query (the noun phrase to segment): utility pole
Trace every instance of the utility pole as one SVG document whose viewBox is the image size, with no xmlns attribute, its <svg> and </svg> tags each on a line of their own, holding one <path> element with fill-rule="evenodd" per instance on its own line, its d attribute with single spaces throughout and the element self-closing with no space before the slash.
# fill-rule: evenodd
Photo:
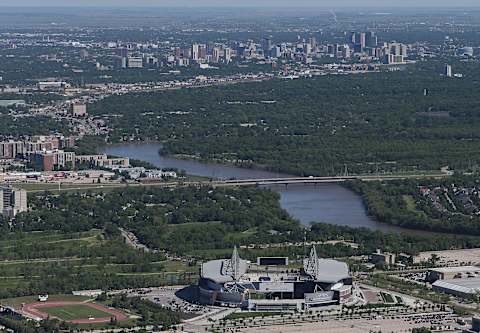
<svg viewBox="0 0 480 333">
<path fill-rule="evenodd" d="M 305 259 L 306 255 L 306 229 L 304 229 L 304 235 L 303 244 L 304 256 L 303 256 Z"/>
</svg>

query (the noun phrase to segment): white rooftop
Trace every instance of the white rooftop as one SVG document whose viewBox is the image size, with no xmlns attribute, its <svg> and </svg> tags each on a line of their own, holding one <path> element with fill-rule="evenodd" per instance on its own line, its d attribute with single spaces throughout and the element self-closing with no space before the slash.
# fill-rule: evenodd
<svg viewBox="0 0 480 333">
<path fill-rule="evenodd" d="M 477 271 L 480 272 L 480 267 L 476 266 L 457 266 L 453 267 L 445 267 L 433 268 L 429 270 L 442 273 L 452 273 L 469 272 L 473 272 Z"/>
<path fill-rule="evenodd" d="M 434 287 L 438 287 L 467 294 L 474 294 L 480 291 L 480 278 L 461 278 L 463 279 L 458 279 L 438 280 L 432 284 Z"/>
<path fill-rule="evenodd" d="M 209 279 L 215 282 L 220 283 L 231 282 L 235 280 L 233 273 L 225 270 L 225 269 L 230 263 L 232 259 L 222 259 L 218 260 L 214 260 L 206 262 L 202 264 L 201 273 L 201 277 Z M 239 271 L 238 273 L 240 276 L 245 274 L 247 270 L 247 261 L 240 259 L 239 262 Z"/>
</svg>

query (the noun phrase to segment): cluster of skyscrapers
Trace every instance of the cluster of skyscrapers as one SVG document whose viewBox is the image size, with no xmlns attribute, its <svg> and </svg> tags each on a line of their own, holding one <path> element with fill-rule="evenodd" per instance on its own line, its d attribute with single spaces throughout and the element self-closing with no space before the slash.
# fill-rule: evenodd
<svg viewBox="0 0 480 333">
<path fill-rule="evenodd" d="M 174 47 L 171 53 L 162 57 L 157 55 L 141 53 L 133 47 L 122 47 L 117 49 L 118 60 L 117 67 L 124 68 L 133 68 L 156 67 L 165 65 L 170 66 L 188 66 L 192 64 L 217 63 L 223 63 L 227 64 L 231 62 L 233 54 L 233 50 L 223 44 L 209 43 L 205 44 L 195 43 L 188 47 Z"/>
<path fill-rule="evenodd" d="M 318 43 L 315 35 L 305 39 L 298 38 L 296 42 L 275 42 L 270 38 L 264 38 L 260 41 L 250 40 L 241 42 L 219 43 L 194 43 L 189 46 L 173 46 L 168 53 L 161 55 L 143 52 L 132 44 L 117 48 L 118 67 L 125 68 L 135 68 L 169 66 L 178 66 L 183 67 L 195 64 L 230 63 L 234 57 L 241 60 L 255 59 L 260 60 L 273 60 L 302 62 L 306 64 L 312 63 L 316 58 L 327 57 L 346 59 L 357 58 L 361 60 L 376 60 L 388 64 L 403 63 L 407 55 L 407 45 L 394 42 L 380 43 L 376 34 L 372 31 L 365 32 L 351 32 L 345 33 L 345 42 L 336 44 Z"/>
</svg>

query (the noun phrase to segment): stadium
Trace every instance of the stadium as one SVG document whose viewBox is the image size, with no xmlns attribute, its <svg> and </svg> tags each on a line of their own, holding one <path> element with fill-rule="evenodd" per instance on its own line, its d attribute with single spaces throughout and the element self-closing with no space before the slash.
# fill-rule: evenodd
<svg viewBox="0 0 480 333">
<path fill-rule="evenodd" d="M 313 307 L 345 303 L 352 297 L 352 281 L 347 264 L 335 260 L 318 258 L 315 247 L 312 247 L 310 255 L 303 260 L 303 267 L 299 269 L 288 268 L 288 258 L 266 257 L 258 258 L 256 263 L 241 259 L 235 247 L 231 258 L 209 261 L 202 264 L 199 283 L 200 302 L 204 304 L 237 307 L 256 311 L 303 310 Z"/>
</svg>

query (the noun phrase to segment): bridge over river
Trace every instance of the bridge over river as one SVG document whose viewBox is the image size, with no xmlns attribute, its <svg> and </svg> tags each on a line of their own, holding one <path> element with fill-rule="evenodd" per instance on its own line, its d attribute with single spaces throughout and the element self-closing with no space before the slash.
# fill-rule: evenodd
<svg viewBox="0 0 480 333">
<path fill-rule="evenodd" d="M 238 179 L 209 181 L 205 181 L 190 183 L 193 185 L 202 185 L 225 186 L 250 186 L 255 185 L 259 186 L 268 185 L 278 185 L 301 184 L 330 183 L 337 183 L 356 180 L 367 181 L 397 180 L 406 179 L 438 178 L 448 177 L 448 174 L 441 174 L 438 173 L 434 174 L 422 174 L 400 175 L 374 175 L 342 176 L 320 177 L 296 177 L 276 178 L 254 179 Z"/>
</svg>

